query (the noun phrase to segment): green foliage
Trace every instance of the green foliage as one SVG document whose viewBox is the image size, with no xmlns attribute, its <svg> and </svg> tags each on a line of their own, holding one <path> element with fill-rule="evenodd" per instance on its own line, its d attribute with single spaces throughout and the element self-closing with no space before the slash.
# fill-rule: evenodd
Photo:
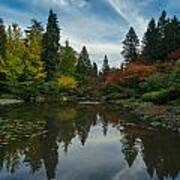
<svg viewBox="0 0 180 180">
<path fill-rule="evenodd" d="M 177 88 L 180 87 L 180 67 L 176 66 L 178 67 L 176 67 L 172 70 L 167 73 L 156 73 L 150 76 L 144 84 L 146 84 L 143 86 L 145 86 L 144 90 L 148 92 L 153 91 L 157 91 L 164 88 L 164 89 L 173 87 Z"/>
<path fill-rule="evenodd" d="M 149 23 L 148 26 L 147 30 L 144 35 L 143 40 L 143 48 L 142 55 L 147 63 L 153 63 L 154 61 L 155 60 L 159 58 L 158 55 L 158 51 L 159 51 L 158 47 L 159 43 L 158 41 L 159 37 L 159 33 L 157 27 L 156 28 L 156 23 L 154 18 L 152 18 Z"/>
<path fill-rule="evenodd" d="M 7 35 L 6 52 L 6 58 L 2 59 L 1 57 L 0 62 L 0 71 L 2 75 L 3 73 L 5 77 L 7 90 L 13 94 L 26 99 L 31 95 L 34 96 L 35 92 L 35 87 L 37 88 L 36 90 L 38 91 L 37 84 L 41 82 L 41 80 L 45 78 L 46 73 L 44 71 L 43 64 L 40 57 L 41 53 L 42 39 L 42 34 L 40 35 L 39 33 L 35 33 L 35 31 L 29 31 L 28 36 L 27 34 L 26 44 L 22 36 L 21 31 L 18 25 L 17 24 L 13 24 L 13 25 L 9 27 Z"/>
<path fill-rule="evenodd" d="M 32 25 L 26 30 L 27 37 L 26 42 L 27 43 L 26 48 L 25 57 L 27 60 L 28 65 L 26 69 L 26 73 L 28 74 L 28 79 L 40 80 L 45 78 L 46 74 L 44 70 L 44 64 L 41 60 L 42 47 L 43 29 L 43 28 L 40 22 L 39 22 L 34 19 L 30 21 L 32 21 Z"/>
<path fill-rule="evenodd" d="M 112 85 L 110 86 L 109 86 L 104 89 L 104 93 L 102 93 L 106 96 L 106 100 L 110 100 L 114 99 L 115 100 L 119 99 L 123 99 L 135 97 L 137 96 L 136 90 L 135 89 L 131 89 L 123 87 L 116 85 Z"/>
<path fill-rule="evenodd" d="M 26 69 L 26 62 L 24 58 L 25 48 L 23 40 L 21 38 L 21 31 L 17 24 L 13 24 L 12 26 L 9 26 L 7 37 L 6 50 L 6 58 L 0 60 L 0 72 L 5 75 L 6 80 L 11 81 L 21 80 L 24 77 Z"/>
<path fill-rule="evenodd" d="M 152 91 L 156 91 L 160 89 L 166 88 L 168 86 L 169 82 L 167 82 L 168 75 L 166 74 L 158 73 L 157 73 L 153 74 L 153 75 L 149 77 L 145 84 L 145 91 L 149 91 L 148 92 Z"/>
<path fill-rule="evenodd" d="M 0 17 L 0 56 L 1 58 L 5 58 L 6 52 L 6 47 L 5 49 L 6 43 L 6 36 L 5 27 L 2 19 Z"/>
<path fill-rule="evenodd" d="M 171 100 L 174 100 L 180 98 L 180 69 L 178 66 L 166 74 L 164 73 L 157 73 L 149 77 L 149 78 L 144 84 L 145 88 L 144 89 L 145 93 L 142 98 L 145 101 L 149 101 L 157 103 L 165 103 Z"/>
<path fill-rule="evenodd" d="M 177 66 L 176 68 L 171 71 L 169 75 L 169 79 L 165 81 L 169 81 L 169 83 L 170 85 L 175 87 L 180 88 L 180 66 Z"/>
<path fill-rule="evenodd" d="M 142 55 L 147 62 L 151 63 L 155 63 L 159 61 L 159 60 L 163 61 L 168 54 L 177 50 L 180 48 L 180 23 L 176 16 L 175 16 L 171 19 L 167 17 L 167 15 L 166 11 L 163 11 L 156 25 L 156 22 L 153 17 L 149 23 L 147 30 L 144 35 L 143 42 L 143 48 Z"/>
<path fill-rule="evenodd" d="M 175 88 L 170 88 L 168 89 L 162 89 L 158 91 L 154 91 L 147 93 L 144 94 L 142 98 L 144 101 L 158 103 L 165 103 L 171 100 L 174 100 L 180 97 L 180 90 Z"/>
<path fill-rule="evenodd" d="M 173 19 L 171 19 L 171 20 L 166 26 L 164 30 L 164 35 L 163 44 L 162 42 L 163 46 L 164 56 L 166 56 L 166 55 L 179 49 L 180 47 L 180 24 L 176 16 L 175 15 Z"/>
<path fill-rule="evenodd" d="M 21 98 L 27 101 L 30 101 L 31 98 L 40 95 L 42 91 L 41 92 L 43 85 L 43 81 L 26 81 L 22 82 L 14 81 L 8 81 L 4 82 L 0 82 L 0 85 L 5 87 L 6 91 L 6 93 L 12 94 L 18 98 Z"/>
<path fill-rule="evenodd" d="M 83 78 L 85 76 L 86 76 L 90 75 L 92 71 L 92 67 L 88 52 L 87 51 L 86 47 L 84 46 L 80 54 L 78 59 L 77 70 L 77 74 L 79 75 Z"/>
<path fill-rule="evenodd" d="M 120 86 L 116 85 L 112 85 L 107 87 L 106 88 L 104 92 L 107 94 L 116 93 L 121 93 L 123 90 L 124 89 Z"/>
<path fill-rule="evenodd" d="M 74 75 L 76 71 L 76 66 L 77 62 L 76 53 L 73 48 L 69 46 L 69 42 L 67 40 L 66 43 L 65 47 L 61 47 L 60 60 L 60 72 L 65 75 Z"/>
<path fill-rule="evenodd" d="M 45 34 L 44 33 L 43 40 L 42 57 L 43 62 L 44 60 L 45 65 L 45 69 L 47 73 L 47 80 L 49 80 L 53 79 L 56 75 L 58 70 L 59 64 L 59 59 L 58 55 L 59 47 L 60 33 L 60 29 L 58 25 L 57 15 L 51 10 L 49 12 L 48 22 Z"/>
</svg>

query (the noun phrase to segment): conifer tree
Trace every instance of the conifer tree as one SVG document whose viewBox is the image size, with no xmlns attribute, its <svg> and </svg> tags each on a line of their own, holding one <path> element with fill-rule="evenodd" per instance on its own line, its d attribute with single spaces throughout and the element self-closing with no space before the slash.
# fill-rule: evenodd
<svg viewBox="0 0 180 180">
<path fill-rule="evenodd" d="M 69 75 L 74 75 L 76 68 L 77 59 L 76 57 L 76 53 L 72 47 L 70 46 L 68 41 L 66 41 L 65 46 L 66 47 L 61 47 L 60 60 L 61 60 L 60 63 L 60 71 L 62 74 Z"/>
<path fill-rule="evenodd" d="M 6 79 L 7 80 L 13 82 L 18 81 L 22 81 L 25 79 L 25 75 L 26 59 L 24 58 L 25 50 L 24 42 L 21 35 L 21 31 L 20 27 L 16 24 L 12 24 L 12 26 L 9 26 L 7 34 L 6 51 L 6 58 L 0 60 L 0 72 L 3 73 Z"/>
<path fill-rule="evenodd" d="M 96 77 L 98 76 L 98 67 L 96 63 L 94 62 L 93 61 L 92 74 L 95 78 Z"/>
<path fill-rule="evenodd" d="M 109 64 L 108 60 L 107 55 L 105 55 L 103 63 L 102 70 L 103 74 L 107 74 L 110 70 Z"/>
<path fill-rule="evenodd" d="M 77 73 L 82 76 L 85 75 L 90 75 L 91 73 L 92 67 L 88 52 L 85 46 L 83 47 L 78 59 L 77 69 Z"/>
<path fill-rule="evenodd" d="M 45 63 L 45 67 L 47 74 L 47 80 L 50 80 L 54 78 L 58 70 L 59 64 L 59 59 L 58 54 L 60 43 L 59 45 L 60 35 L 60 29 L 58 24 L 57 15 L 52 11 L 54 10 L 50 10 L 49 13 L 48 22 L 45 34 L 44 33 L 43 42 L 42 59 Z"/>
<path fill-rule="evenodd" d="M 26 31 L 25 29 L 25 32 L 27 36 L 27 38 L 31 40 L 32 39 L 38 37 L 40 37 L 42 40 L 42 34 L 44 30 L 42 25 L 40 21 L 39 23 L 36 19 L 31 19 L 31 26 L 28 27 Z"/>
<path fill-rule="evenodd" d="M 126 61 L 135 61 L 137 59 L 138 55 L 139 40 L 137 35 L 134 29 L 132 28 L 134 27 L 130 27 L 130 29 L 126 36 L 125 40 L 123 42 L 123 46 L 124 44 L 122 54 L 124 57 Z"/>
<path fill-rule="evenodd" d="M 166 54 L 166 45 L 164 44 L 165 34 L 165 30 L 167 26 L 169 23 L 169 19 L 167 17 L 167 12 L 164 10 L 163 9 L 161 16 L 159 18 L 157 27 L 158 29 L 159 36 L 157 38 L 157 50 L 156 54 L 158 58 L 158 59 L 162 60 Z"/>
<path fill-rule="evenodd" d="M 162 38 L 164 37 L 164 31 L 166 26 L 169 22 L 169 19 L 167 17 L 167 12 L 164 10 L 163 9 L 161 16 L 159 17 L 158 24 L 158 29 L 160 33 Z"/>
<path fill-rule="evenodd" d="M 158 47 L 158 43 L 159 35 L 158 30 L 156 26 L 156 23 L 154 18 L 152 18 L 149 23 L 148 26 L 147 30 L 144 35 L 143 40 L 143 46 L 142 55 L 145 61 L 149 62 L 147 63 L 151 63 L 155 62 L 156 59 L 158 59 L 158 51 L 157 53 Z"/>
<path fill-rule="evenodd" d="M 6 46 L 5 48 L 6 44 L 6 33 L 4 24 L 2 19 L 0 17 L 0 56 L 1 58 L 5 58 L 6 50 Z"/>
<path fill-rule="evenodd" d="M 31 22 L 31 27 L 30 25 L 26 31 L 25 29 L 26 35 L 26 50 L 25 57 L 28 61 L 29 67 L 31 67 L 32 68 L 27 68 L 26 73 L 28 73 L 29 78 L 37 79 L 44 78 L 45 76 L 44 68 L 44 64 L 42 60 L 41 61 L 42 47 L 43 31 L 43 27 L 41 24 L 41 22 L 39 22 L 35 19 L 32 19 Z"/>
<path fill-rule="evenodd" d="M 167 25 L 164 32 L 164 38 L 163 42 L 165 49 L 165 54 L 164 54 L 165 56 L 170 53 L 180 48 L 180 23 L 177 18 L 175 15 Z"/>
</svg>

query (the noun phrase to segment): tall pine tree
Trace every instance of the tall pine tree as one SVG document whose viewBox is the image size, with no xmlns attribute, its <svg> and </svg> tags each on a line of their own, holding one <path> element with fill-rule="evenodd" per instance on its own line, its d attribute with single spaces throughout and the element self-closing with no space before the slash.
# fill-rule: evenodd
<svg viewBox="0 0 180 180">
<path fill-rule="evenodd" d="M 60 29 L 58 25 L 57 15 L 51 10 L 49 12 L 48 22 L 45 34 L 44 33 L 43 42 L 42 59 L 45 63 L 45 67 L 47 74 L 47 80 L 49 80 L 53 79 L 56 75 L 58 70 L 59 64 L 59 59 L 58 54 L 60 43 L 59 45 L 60 37 Z"/>
<path fill-rule="evenodd" d="M 25 32 L 27 36 L 28 39 L 31 40 L 35 38 L 37 38 L 37 37 L 42 39 L 42 35 L 44 30 L 42 25 L 41 22 L 40 22 L 35 19 L 31 19 L 31 26 L 28 27 L 26 31 L 25 29 Z"/>
<path fill-rule="evenodd" d="M 6 33 L 4 24 L 2 19 L 0 17 L 0 56 L 1 58 L 5 58 L 6 52 L 6 47 L 5 49 L 6 43 Z"/>
<path fill-rule="evenodd" d="M 65 46 L 66 47 L 61 47 L 60 58 L 61 56 L 60 61 L 60 71 L 62 74 L 69 75 L 74 75 L 76 69 L 76 65 L 77 61 L 76 54 L 75 50 L 70 46 L 68 41 L 66 41 Z"/>
<path fill-rule="evenodd" d="M 28 61 L 29 66 L 30 68 L 27 67 L 26 70 L 27 75 L 28 73 L 29 78 L 38 79 L 38 80 L 45 77 L 44 66 L 44 64 L 42 60 L 41 61 L 42 47 L 43 31 L 43 27 L 41 24 L 41 23 L 34 19 L 32 19 L 31 22 L 31 27 L 30 25 L 26 31 L 25 29 L 26 35 L 26 50 L 25 57 Z"/>
<path fill-rule="evenodd" d="M 180 48 L 180 23 L 175 15 L 171 20 L 166 26 L 165 30 L 164 31 L 164 38 L 163 42 L 165 49 L 165 54 L 164 54 L 165 56 L 170 53 L 174 51 L 175 51 Z"/>
<path fill-rule="evenodd" d="M 147 63 L 152 63 L 156 61 L 159 57 L 158 56 L 158 44 L 159 34 L 158 30 L 156 26 L 156 23 L 154 18 L 152 18 L 149 23 L 148 26 L 147 30 L 144 35 L 142 43 L 143 43 L 142 55 L 144 59 Z"/>
<path fill-rule="evenodd" d="M 77 70 L 77 72 L 81 77 L 85 75 L 85 76 L 90 75 L 92 71 L 92 67 L 88 52 L 85 46 L 83 47 L 78 59 Z"/>
<path fill-rule="evenodd" d="M 122 54 L 124 57 L 126 61 L 135 61 L 137 59 L 138 55 L 139 40 L 137 35 L 134 29 L 132 28 L 134 27 L 130 27 L 130 29 L 126 36 L 125 40 L 123 42 L 123 49 Z"/>
<path fill-rule="evenodd" d="M 93 61 L 92 74 L 95 78 L 96 77 L 98 76 L 98 67 L 96 63 L 94 62 Z"/>
<path fill-rule="evenodd" d="M 105 55 L 102 68 L 102 72 L 105 76 L 110 70 L 109 63 L 107 55 Z"/>
<path fill-rule="evenodd" d="M 158 59 L 162 60 L 165 57 L 166 53 L 166 44 L 164 44 L 165 34 L 165 30 L 167 26 L 169 23 L 169 19 L 167 17 L 167 12 L 164 10 L 159 18 L 158 23 L 158 27 L 157 25 L 159 35 L 157 39 L 157 53 L 156 51 Z"/>
</svg>

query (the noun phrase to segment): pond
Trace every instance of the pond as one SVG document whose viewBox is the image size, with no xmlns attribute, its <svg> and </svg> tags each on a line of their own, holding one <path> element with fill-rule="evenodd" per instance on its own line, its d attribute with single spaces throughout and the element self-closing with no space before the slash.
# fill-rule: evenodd
<svg viewBox="0 0 180 180">
<path fill-rule="evenodd" d="M 49 104 L 38 105 L 30 104 L 15 105 L 0 107 L 0 180 L 49 180 L 53 179 L 60 180 L 148 180 L 175 179 L 180 180 L 180 136 L 174 133 L 159 129 L 154 129 L 146 125 L 138 124 L 138 119 L 127 112 L 120 111 L 119 108 L 103 105 L 67 105 L 65 106 Z"/>
</svg>

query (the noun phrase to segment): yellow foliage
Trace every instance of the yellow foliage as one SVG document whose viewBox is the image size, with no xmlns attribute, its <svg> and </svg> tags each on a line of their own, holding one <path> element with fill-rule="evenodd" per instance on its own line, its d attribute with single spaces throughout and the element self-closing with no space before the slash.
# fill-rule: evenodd
<svg viewBox="0 0 180 180">
<path fill-rule="evenodd" d="M 72 121 L 76 119 L 77 113 L 77 111 L 75 109 L 71 108 L 64 108 L 66 109 L 62 108 L 64 109 L 59 110 L 57 114 L 57 118 L 58 116 L 61 120 L 66 121 L 71 121 L 72 119 Z"/>
<path fill-rule="evenodd" d="M 76 79 L 74 77 L 70 76 L 61 75 L 58 79 L 57 77 L 57 82 L 59 87 L 61 88 L 68 89 L 75 89 L 77 87 L 78 83 Z"/>
</svg>

